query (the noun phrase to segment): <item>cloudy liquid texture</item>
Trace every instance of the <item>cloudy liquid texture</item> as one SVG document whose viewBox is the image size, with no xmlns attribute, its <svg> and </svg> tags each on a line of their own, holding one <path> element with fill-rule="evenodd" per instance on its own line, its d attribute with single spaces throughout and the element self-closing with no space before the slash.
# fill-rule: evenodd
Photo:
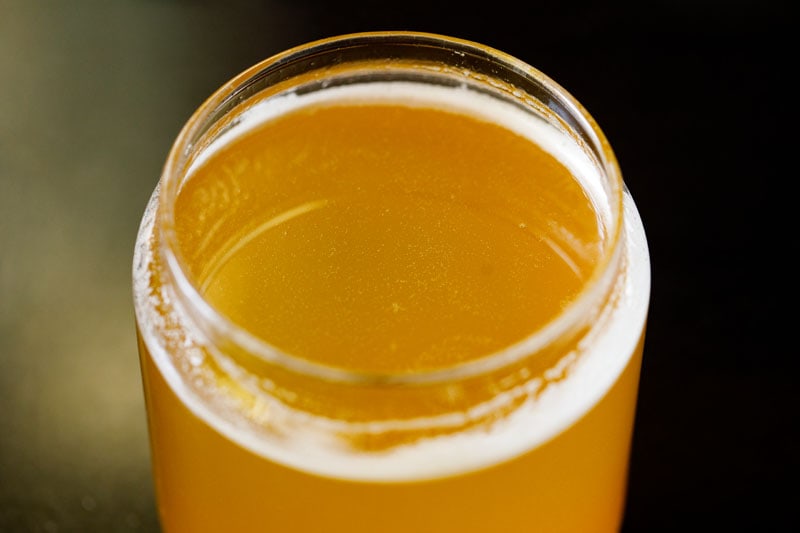
<svg viewBox="0 0 800 533">
<path fill-rule="evenodd" d="M 175 203 L 176 232 L 187 268 L 204 298 L 226 317 L 279 350 L 311 362 L 359 372 L 404 373 L 441 370 L 519 345 L 532 333 L 559 315 L 584 287 L 602 253 L 602 215 L 591 197 L 599 179 L 583 153 L 547 125 L 470 91 L 398 83 L 342 88 L 257 106 L 195 163 Z M 480 532 L 499 531 L 616 531 L 621 517 L 649 282 L 644 236 L 633 203 L 626 196 L 626 276 L 603 332 L 593 337 L 592 347 L 567 349 L 558 380 L 547 380 L 547 371 L 531 383 L 549 383 L 500 422 L 409 442 L 385 442 L 376 450 L 330 443 L 302 424 L 274 439 L 260 431 L 258 423 L 275 419 L 276 406 L 265 407 L 249 399 L 253 388 L 230 382 L 253 380 L 234 366 L 226 372 L 184 325 L 185 318 L 172 305 L 154 254 L 153 203 L 144 219 L 137 249 L 137 312 L 159 507 L 165 531 L 382 531 Z"/>
</svg>

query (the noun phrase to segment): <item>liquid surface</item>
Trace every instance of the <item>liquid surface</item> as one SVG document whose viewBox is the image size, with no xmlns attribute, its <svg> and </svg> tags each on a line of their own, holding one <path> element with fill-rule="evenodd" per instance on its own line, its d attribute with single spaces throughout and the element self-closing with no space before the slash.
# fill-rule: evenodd
<svg viewBox="0 0 800 533">
<path fill-rule="evenodd" d="M 182 248 L 205 296 L 227 318 L 283 351 L 321 363 L 355 370 L 404 372 L 440 368 L 493 353 L 519 341 L 559 314 L 581 289 L 596 262 L 600 247 L 596 212 L 579 182 L 551 154 L 512 131 L 472 117 L 442 110 L 386 103 L 305 107 L 252 129 L 223 146 L 196 168 L 179 195 L 175 214 Z"/>
</svg>

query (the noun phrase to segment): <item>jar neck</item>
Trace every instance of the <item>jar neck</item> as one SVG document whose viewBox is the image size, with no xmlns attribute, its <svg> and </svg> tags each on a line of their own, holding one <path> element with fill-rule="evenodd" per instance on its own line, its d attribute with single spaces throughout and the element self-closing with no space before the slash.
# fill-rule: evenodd
<svg viewBox="0 0 800 533">
<path fill-rule="evenodd" d="M 372 33 L 324 40 L 275 56 L 241 74 L 208 100 L 188 122 L 169 155 L 160 190 L 157 230 L 163 275 L 201 342 L 216 380 L 229 388 L 230 396 L 258 411 L 268 404 L 272 413 L 284 408 L 306 413 L 313 419 L 343 421 L 351 438 L 370 448 L 392 445 L 430 433 L 455 431 L 506 415 L 568 374 L 570 361 L 580 356 L 582 341 L 590 335 L 610 302 L 620 273 L 622 181 L 612 151 L 595 122 L 569 94 L 540 72 L 500 52 L 473 43 L 427 34 L 405 33 Z M 598 207 L 603 243 L 602 255 L 583 292 L 559 317 L 518 343 L 482 358 L 441 369 L 408 373 L 364 373 L 323 365 L 282 352 L 225 317 L 203 296 L 186 265 L 175 230 L 175 202 L 195 163 L 259 103 L 286 95 L 302 95 L 326 90 L 332 87 L 374 82 L 378 80 L 431 84 L 448 88 L 464 87 L 505 102 L 560 129 L 566 138 L 583 149 L 601 175 L 592 192 Z"/>
</svg>

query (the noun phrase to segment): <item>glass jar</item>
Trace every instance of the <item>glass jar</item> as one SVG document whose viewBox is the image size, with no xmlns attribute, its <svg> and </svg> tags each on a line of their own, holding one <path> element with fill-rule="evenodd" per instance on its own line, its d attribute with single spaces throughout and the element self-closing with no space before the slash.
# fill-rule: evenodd
<svg viewBox="0 0 800 533">
<path fill-rule="evenodd" d="M 329 532 L 618 531 L 623 513 L 629 452 L 650 287 L 649 259 L 643 226 L 606 137 L 585 109 L 558 84 L 528 64 L 488 46 L 446 36 L 413 32 L 373 32 L 333 37 L 290 49 L 254 66 L 232 79 L 200 106 L 176 139 L 141 223 L 134 256 L 134 301 L 159 515 L 165 532 L 325 531 Z"/>
</svg>

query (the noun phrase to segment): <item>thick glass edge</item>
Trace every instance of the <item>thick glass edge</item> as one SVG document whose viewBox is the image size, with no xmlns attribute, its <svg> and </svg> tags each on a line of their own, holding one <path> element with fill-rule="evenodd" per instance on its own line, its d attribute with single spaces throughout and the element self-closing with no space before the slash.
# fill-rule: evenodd
<svg viewBox="0 0 800 533">
<path fill-rule="evenodd" d="M 201 322 L 226 339 L 226 345 L 256 356 L 265 362 L 311 378 L 356 385 L 417 385 L 436 384 L 485 374 L 514 363 L 547 346 L 580 321 L 581 317 L 604 299 L 613 286 L 622 254 L 623 198 L 625 187 L 615 156 L 604 134 L 587 110 L 559 84 L 534 67 L 508 54 L 479 43 L 433 33 L 403 31 L 351 33 L 319 40 L 292 48 L 259 62 L 228 81 L 201 104 L 182 129 L 171 148 L 159 182 L 159 196 L 156 225 L 161 237 L 159 252 L 163 257 L 167 276 L 185 301 L 183 307 L 194 320 Z M 311 62 L 316 58 L 337 50 L 358 48 L 367 54 L 378 45 L 439 50 L 449 57 L 471 57 L 497 64 L 498 68 L 491 73 L 511 84 L 525 80 L 536 83 L 542 92 L 531 95 L 547 106 L 588 144 L 606 176 L 611 209 L 608 251 L 587 289 L 557 318 L 521 341 L 501 351 L 490 353 L 481 358 L 443 369 L 404 373 L 366 373 L 316 363 L 282 351 L 238 326 L 213 308 L 204 298 L 189 277 L 179 250 L 170 203 L 178 193 L 182 173 L 191 157 L 196 145 L 221 117 L 258 92 L 252 88 L 276 73 L 282 73 L 290 65 Z"/>
</svg>

